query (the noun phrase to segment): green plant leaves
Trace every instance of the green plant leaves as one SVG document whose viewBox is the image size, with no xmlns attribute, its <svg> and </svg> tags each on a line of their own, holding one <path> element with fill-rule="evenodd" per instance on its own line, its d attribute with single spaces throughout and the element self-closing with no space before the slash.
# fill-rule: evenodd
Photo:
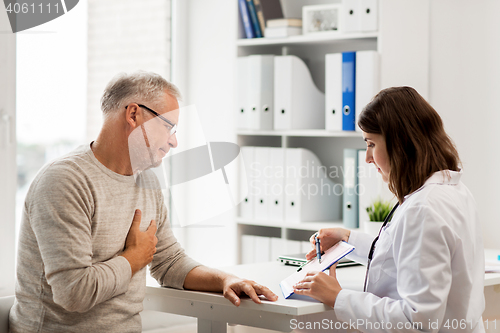
<svg viewBox="0 0 500 333">
<path fill-rule="evenodd" d="M 371 222 L 372 221 L 384 221 L 387 216 L 390 212 L 392 207 L 390 202 L 381 200 L 382 199 L 378 199 L 373 202 L 371 206 L 367 207 L 366 210 L 369 216 Z"/>
</svg>

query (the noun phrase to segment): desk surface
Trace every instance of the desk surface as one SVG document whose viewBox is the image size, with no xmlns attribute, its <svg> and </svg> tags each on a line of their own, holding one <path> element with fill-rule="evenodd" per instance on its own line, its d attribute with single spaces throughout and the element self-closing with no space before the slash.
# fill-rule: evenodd
<svg viewBox="0 0 500 333">
<path fill-rule="evenodd" d="M 279 282 L 287 277 L 297 270 L 297 267 L 290 266 L 286 266 L 278 262 L 263 263 L 235 266 L 221 269 L 241 277 L 253 280 L 269 288 L 279 297 L 276 302 L 272 302 L 264 300 L 262 304 L 256 304 L 248 298 L 242 299 L 240 307 L 290 315 L 302 315 L 332 310 L 332 308 L 312 299 L 305 300 L 289 299 L 284 298 L 279 286 Z M 180 298 L 186 298 L 186 293 L 190 293 L 189 298 L 192 300 L 222 305 L 231 304 L 221 294 L 217 293 L 179 290 L 168 288 L 160 288 L 157 282 L 153 279 L 148 279 L 146 294 L 146 299 L 149 295 L 156 294 L 160 294 L 166 296 Z M 351 266 L 337 269 L 337 277 L 343 288 L 358 290 L 362 290 L 364 281 L 365 271 L 365 266 Z"/>
<path fill-rule="evenodd" d="M 318 302 L 312 301 L 308 301 L 306 305 L 303 300 L 285 300 L 279 287 L 279 282 L 287 277 L 291 274 L 296 271 L 296 267 L 284 265 L 276 261 L 272 262 L 233 266 L 221 269 L 227 272 L 255 281 L 269 288 L 280 297 L 277 302 L 263 302 L 264 304 L 268 303 L 277 304 L 272 307 L 281 309 L 275 311 L 297 315 L 307 314 L 327 309 L 328 307 Z M 362 290 L 366 270 L 365 266 L 354 266 L 352 267 L 342 267 L 337 270 L 337 277 L 343 289 Z M 484 285 L 488 286 L 500 284 L 500 273 L 485 273 Z M 222 295 L 215 293 L 188 291 L 197 297 L 207 300 L 207 297 L 219 296 L 223 301 L 225 300 Z M 148 286 L 147 293 L 158 292 L 156 288 L 160 287 L 156 280 L 148 276 L 147 285 Z M 485 259 L 496 260 L 500 250 L 492 249 L 485 249 Z M 176 296 L 176 292 L 184 293 L 187 291 L 183 291 L 167 288 L 161 288 Z M 255 304 L 249 299 L 245 299 L 242 303 Z M 274 272 L 269 275 L 268 272 Z M 149 287 L 154 288 L 150 290 Z"/>
<path fill-rule="evenodd" d="M 286 266 L 276 261 L 274 262 L 235 266 L 222 269 L 238 276 L 253 280 L 268 287 L 280 298 L 275 302 L 263 300 L 262 304 L 255 304 L 250 298 L 243 298 L 239 307 L 235 307 L 219 293 L 203 292 L 180 290 L 160 287 L 154 278 L 148 277 L 144 306 L 144 310 L 152 310 L 197 317 L 199 322 L 199 332 L 225 332 L 226 322 L 287 332 L 290 332 L 290 321 L 293 317 L 333 310 L 332 308 L 312 299 L 304 300 L 284 299 L 278 283 L 298 269 L 292 266 Z M 366 269 L 365 265 L 337 268 L 337 277 L 342 288 L 362 291 Z M 491 286 L 500 284 L 500 273 L 486 273 L 484 286 Z M 486 258 L 491 259 L 500 254 L 500 250 L 485 250 Z"/>
<path fill-rule="evenodd" d="M 198 332 L 226 332 L 226 323 L 250 326 L 285 332 L 291 332 L 290 321 L 296 316 L 333 311 L 332 308 L 312 299 L 306 300 L 285 300 L 279 286 L 279 282 L 296 271 L 297 267 L 286 266 L 276 261 L 274 262 L 236 266 L 222 269 L 238 276 L 253 280 L 270 288 L 280 298 L 275 302 L 263 300 L 261 304 L 256 304 L 249 298 L 243 298 L 238 308 L 223 297 L 221 293 L 202 292 L 181 290 L 160 287 L 154 279 L 148 279 L 144 304 L 144 309 L 158 311 L 194 317 L 198 317 Z M 361 290 L 364 282 L 365 266 L 354 266 L 352 267 L 342 267 L 337 270 L 337 278 L 343 287 L 357 290 Z"/>
</svg>

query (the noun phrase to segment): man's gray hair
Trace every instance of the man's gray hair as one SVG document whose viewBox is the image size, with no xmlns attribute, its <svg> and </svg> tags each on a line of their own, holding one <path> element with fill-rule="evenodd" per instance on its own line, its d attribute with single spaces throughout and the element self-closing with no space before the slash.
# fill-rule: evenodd
<svg viewBox="0 0 500 333">
<path fill-rule="evenodd" d="M 173 84 L 162 77 L 162 76 L 152 72 L 138 71 L 130 74 L 124 73 L 118 74 L 109 82 L 104 91 L 101 101 L 101 108 L 105 116 L 114 111 L 124 108 L 130 103 L 142 103 L 151 105 L 159 102 L 165 96 L 165 92 L 178 99 L 182 99 L 179 89 Z"/>
</svg>

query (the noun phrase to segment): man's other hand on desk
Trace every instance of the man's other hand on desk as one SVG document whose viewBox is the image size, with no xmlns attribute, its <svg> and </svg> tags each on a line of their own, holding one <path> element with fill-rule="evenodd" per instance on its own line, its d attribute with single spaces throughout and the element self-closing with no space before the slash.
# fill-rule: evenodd
<svg viewBox="0 0 500 333">
<path fill-rule="evenodd" d="M 260 304 L 261 301 L 258 295 L 263 295 L 267 299 L 271 301 L 276 301 L 279 297 L 266 287 L 259 284 L 253 281 L 249 280 L 242 279 L 232 275 L 228 275 L 224 280 L 224 284 L 223 293 L 224 297 L 231 301 L 234 305 L 239 306 L 240 302 L 239 296 L 243 293 L 247 295 L 256 303 Z"/>
<path fill-rule="evenodd" d="M 243 294 L 248 295 L 254 302 L 260 304 L 261 300 L 258 296 L 263 295 L 267 300 L 274 301 L 278 300 L 278 296 L 269 289 L 253 281 L 239 278 L 233 275 L 214 269 L 204 266 L 198 266 L 191 270 L 186 277 L 184 283 L 184 288 L 191 290 L 205 291 L 222 292 L 225 298 L 232 302 L 235 306 L 239 306 L 241 301 L 239 297 Z"/>
</svg>

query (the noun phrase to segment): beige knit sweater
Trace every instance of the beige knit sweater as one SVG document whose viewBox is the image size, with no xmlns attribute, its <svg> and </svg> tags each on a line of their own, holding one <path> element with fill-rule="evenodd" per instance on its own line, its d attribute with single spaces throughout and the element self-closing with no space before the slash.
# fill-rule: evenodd
<svg viewBox="0 0 500 333">
<path fill-rule="evenodd" d="M 110 171 L 95 158 L 89 146 L 84 146 L 44 167 L 32 183 L 25 201 L 18 250 L 16 300 L 10 314 L 10 332 L 141 332 L 140 312 L 145 294 L 146 269 L 142 269 L 132 277 L 130 265 L 121 255 L 136 208 L 142 211 L 141 231 L 146 230 L 153 218 L 157 223 L 157 252 L 151 265 L 151 274 L 163 285 L 182 289 L 187 272 L 200 264 L 188 258 L 172 234 L 161 190 L 138 187 L 133 176 L 123 176 Z M 145 181 L 158 182 L 151 172 L 145 172 Z"/>
</svg>

